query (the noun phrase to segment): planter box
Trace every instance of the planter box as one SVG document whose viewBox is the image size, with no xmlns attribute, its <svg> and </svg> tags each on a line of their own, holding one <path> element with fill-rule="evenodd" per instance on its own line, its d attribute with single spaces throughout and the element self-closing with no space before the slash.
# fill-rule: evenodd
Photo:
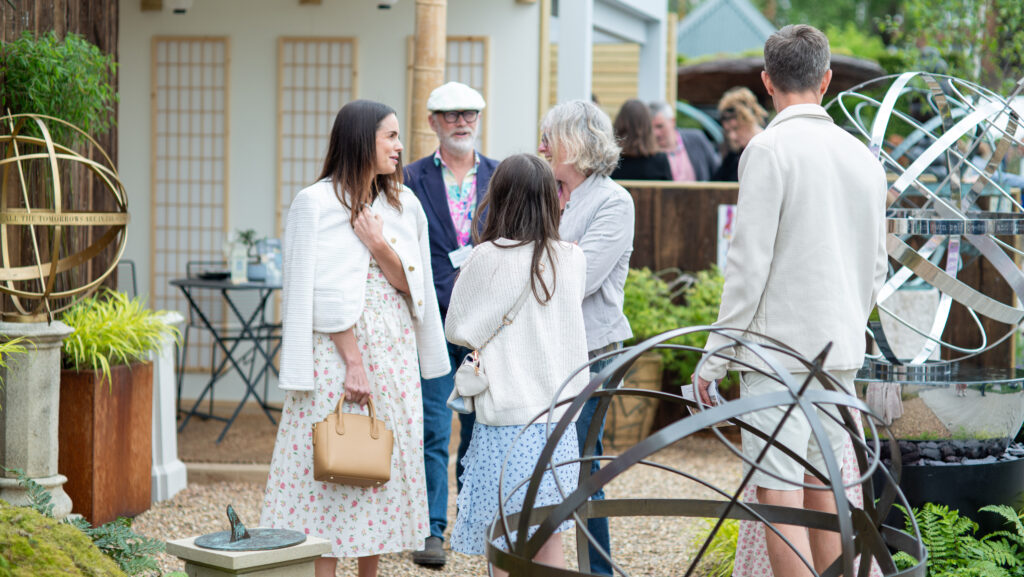
<svg viewBox="0 0 1024 577">
<path fill-rule="evenodd" d="M 96 527 L 120 516 L 131 517 L 150 509 L 151 498 L 153 363 L 143 363 L 130 366 L 112 367 L 110 384 L 99 372 L 63 370 L 61 374 L 58 471 L 69 478 L 64 488 L 72 500 L 73 512 L 81 515 Z"/>
<path fill-rule="evenodd" d="M 991 513 L 979 513 L 979 509 L 987 505 L 1002 504 L 1010 506 L 1017 510 L 1024 506 L 1024 459 L 991 463 L 936 465 L 915 465 L 902 467 L 900 488 L 912 507 L 921 507 L 928 502 L 945 505 L 978 523 L 980 528 L 976 535 L 981 536 L 996 530 L 1010 530 L 1001 517 Z M 901 530 L 904 526 L 904 515 L 895 509 L 885 522 Z M 873 477 L 875 491 L 878 495 L 884 482 L 882 473 L 876 472 Z"/>
<path fill-rule="evenodd" d="M 605 450 L 616 452 L 628 449 L 648 436 L 653 426 L 659 403 L 657 399 L 627 395 L 618 395 L 613 398 L 606 415 L 604 434 L 602 439 Z M 649 352 L 642 355 L 635 361 L 623 380 L 622 388 L 642 389 L 660 391 L 662 382 L 662 359 L 658 353 Z"/>
</svg>

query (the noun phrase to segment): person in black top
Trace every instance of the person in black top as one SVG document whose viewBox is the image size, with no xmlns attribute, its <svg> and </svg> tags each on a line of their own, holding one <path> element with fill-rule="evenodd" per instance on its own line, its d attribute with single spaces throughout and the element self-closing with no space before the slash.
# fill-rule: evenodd
<svg viewBox="0 0 1024 577">
<path fill-rule="evenodd" d="M 611 178 L 618 180 L 661 180 L 672 181 L 673 177 L 667 155 L 659 149 L 652 129 L 649 108 L 644 102 L 636 99 L 630 99 L 623 104 L 614 122 L 615 135 L 622 149 L 619 166 L 611 173 Z"/>
<path fill-rule="evenodd" d="M 759 103 L 753 92 L 744 87 L 736 87 L 727 91 L 720 100 L 718 106 L 720 123 L 723 129 L 727 150 L 719 167 L 711 177 L 711 181 L 727 181 L 736 182 L 738 178 L 738 164 L 743 151 L 749 141 L 757 134 L 763 131 L 768 113 Z"/>
</svg>

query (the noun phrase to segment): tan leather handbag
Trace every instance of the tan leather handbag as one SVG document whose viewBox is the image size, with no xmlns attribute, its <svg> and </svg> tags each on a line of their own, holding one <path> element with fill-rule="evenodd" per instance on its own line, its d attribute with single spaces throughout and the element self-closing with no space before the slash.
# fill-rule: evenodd
<svg viewBox="0 0 1024 577">
<path fill-rule="evenodd" d="M 391 478 L 391 457 L 394 443 L 393 432 L 387 429 L 383 421 L 376 418 L 372 400 L 368 401 L 369 416 L 342 413 L 342 405 L 345 398 L 343 394 L 334 412 L 328 414 L 324 420 L 313 425 L 314 480 L 346 485 L 365 486 L 383 485 Z"/>
</svg>

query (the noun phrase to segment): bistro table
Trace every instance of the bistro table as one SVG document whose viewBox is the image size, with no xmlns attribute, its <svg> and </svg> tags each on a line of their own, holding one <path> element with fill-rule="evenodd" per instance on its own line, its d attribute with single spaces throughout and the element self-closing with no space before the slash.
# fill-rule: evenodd
<svg viewBox="0 0 1024 577">
<path fill-rule="evenodd" d="M 188 278 L 171 280 L 169 284 L 176 286 L 182 291 L 192 311 L 213 337 L 215 344 L 224 352 L 224 357 L 212 373 L 208 382 L 178 428 L 179 433 L 185 428 L 192 416 L 219 420 L 227 423 L 215 442 L 220 443 L 250 396 L 254 397 L 271 422 L 277 424 L 271 411 L 281 410 L 268 405 L 255 386 L 270 370 L 276 377 L 278 370 L 272 362 L 280 347 L 280 337 L 274 334 L 276 327 L 265 322 L 265 313 L 269 298 L 274 291 L 281 289 L 281 283 L 249 282 L 234 284 L 228 279 Z M 214 384 L 229 372 L 233 367 L 245 385 L 246 391 L 230 418 L 199 411 L 198 407 L 208 393 L 212 397 Z M 219 291 L 239 326 L 228 329 L 212 323 L 194 296 L 194 292 L 203 290 Z M 230 295 L 235 291 L 257 292 L 258 302 L 252 313 L 247 316 L 242 313 Z M 238 347 L 244 341 L 252 344 L 252 364 L 249 371 L 243 370 L 243 360 L 238 353 Z M 262 365 L 254 375 L 253 370 L 258 362 Z"/>
</svg>

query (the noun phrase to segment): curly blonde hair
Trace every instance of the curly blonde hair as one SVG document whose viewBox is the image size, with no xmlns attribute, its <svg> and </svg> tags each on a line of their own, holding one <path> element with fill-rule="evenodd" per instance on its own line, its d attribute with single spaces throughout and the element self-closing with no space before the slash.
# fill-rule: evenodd
<svg viewBox="0 0 1024 577">
<path fill-rule="evenodd" d="M 760 105 L 756 96 L 752 91 L 745 87 L 735 87 L 725 92 L 718 103 L 718 110 L 720 115 L 730 108 L 742 124 L 749 126 L 755 125 L 764 127 L 769 113 Z"/>
</svg>

